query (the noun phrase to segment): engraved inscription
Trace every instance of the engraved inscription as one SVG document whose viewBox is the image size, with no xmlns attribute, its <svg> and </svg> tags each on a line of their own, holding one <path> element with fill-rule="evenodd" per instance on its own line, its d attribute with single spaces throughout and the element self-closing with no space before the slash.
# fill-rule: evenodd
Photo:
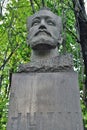
<svg viewBox="0 0 87 130">
<path fill-rule="evenodd" d="M 11 127 L 11 130 L 19 130 L 21 119 L 21 113 L 18 113 L 18 117 L 14 117 L 10 118 L 12 119 Z"/>
<path fill-rule="evenodd" d="M 66 130 L 67 128 L 71 129 L 71 128 L 79 130 L 79 120 L 78 122 L 79 113 L 77 112 L 72 113 L 70 112 L 46 112 L 47 113 L 39 112 L 34 112 L 33 114 L 31 113 L 26 113 L 25 117 L 24 114 L 20 113 L 19 112 L 17 117 L 12 117 L 11 130 L 21 130 L 22 126 L 22 123 L 24 123 L 24 121 L 27 128 L 26 130 L 43 130 L 43 128 L 47 127 L 48 130 L 53 130 L 55 126 L 56 130 L 57 130 L 57 128 L 61 130 L 65 128 Z M 75 118 L 75 122 L 73 119 L 72 121 L 72 116 L 76 117 Z M 22 119 L 23 117 L 23 121 Z"/>
<path fill-rule="evenodd" d="M 32 115 L 29 113 L 27 113 L 27 126 L 28 130 L 36 130 L 36 113 L 34 111 L 34 115 Z"/>
<path fill-rule="evenodd" d="M 54 112 L 47 112 L 48 119 L 52 119 L 54 114 Z"/>
</svg>

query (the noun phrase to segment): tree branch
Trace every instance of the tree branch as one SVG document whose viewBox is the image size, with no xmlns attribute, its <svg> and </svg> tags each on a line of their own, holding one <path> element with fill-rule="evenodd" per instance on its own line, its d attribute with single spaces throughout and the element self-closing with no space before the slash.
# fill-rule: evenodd
<svg viewBox="0 0 87 130">
<path fill-rule="evenodd" d="M 45 7 L 45 4 L 44 0 L 42 0 L 42 6 Z"/>
<path fill-rule="evenodd" d="M 75 38 L 78 43 L 80 43 L 80 42 L 77 36 L 66 26 L 66 30 L 71 33 L 74 38 Z"/>
<path fill-rule="evenodd" d="M 15 51 L 18 47 L 18 44 L 16 47 L 10 54 L 6 60 L 3 61 L 5 62 L 1 65 L 0 70 L 2 70 L 11 57 L 14 53 Z"/>
<path fill-rule="evenodd" d="M 37 5 L 40 10 L 40 6 L 37 1 L 38 0 L 34 0 L 34 1 Z"/>
<path fill-rule="evenodd" d="M 87 16 L 85 11 L 84 2 L 83 0 L 72 0 L 74 8 L 75 8 L 74 12 L 75 12 L 76 21 L 78 26 L 77 27 L 79 34 L 80 38 L 80 42 L 82 50 L 83 57 L 84 61 L 85 71 L 84 73 L 86 77 L 85 78 L 85 99 L 84 99 L 86 106 L 87 104 Z"/>
<path fill-rule="evenodd" d="M 34 5 L 32 0 L 30 0 L 31 5 L 33 13 L 35 13 Z"/>
</svg>

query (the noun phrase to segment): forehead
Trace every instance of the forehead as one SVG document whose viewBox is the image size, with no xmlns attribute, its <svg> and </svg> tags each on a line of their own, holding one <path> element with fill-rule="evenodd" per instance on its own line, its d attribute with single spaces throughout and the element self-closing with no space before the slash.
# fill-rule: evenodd
<svg viewBox="0 0 87 130">
<path fill-rule="evenodd" d="M 49 17 L 55 19 L 57 19 L 59 17 L 50 11 L 48 10 L 41 10 L 39 11 L 32 16 L 32 20 L 33 19 L 37 17 Z"/>
<path fill-rule="evenodd" d="M 30 28 L 33 20 L 36 18 L 43 18 L 41 17 L 46 18 L 50 18 L 54 20 L 55 20 L 55 21 L 58 27 L 60 25 L 61 27 L 62 22 L 61 21 L 61 17 L 60 17 L 56 15 L 52 12 L 49 10 L 41 10 L 39 11 L 33 15 L 29 17 L 27 22 L 27 26 Z"/>
</svg>

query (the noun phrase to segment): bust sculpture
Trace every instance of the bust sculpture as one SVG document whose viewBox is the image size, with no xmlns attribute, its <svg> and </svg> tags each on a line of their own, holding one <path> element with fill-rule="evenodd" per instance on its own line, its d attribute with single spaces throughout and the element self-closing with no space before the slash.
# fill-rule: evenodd
<svg viewBox="0 0 87 130">
<path fill-rule="evenodd" d="M 36 59 L 36 57 L 41 58 L 39 57 L 45 58 L 49 57 L 53 57 L 58 55 L 58 53 L 57 49 L 62 41 L 62 23 L 61 18 L 53 13 L 48 9 L 46 8 L 42 8 L 41 10 L 36 13 L 32 16 L 28 18 L 28 22 L 27 26 L 28 30 L 28 44 L 32 49 L 32 51 L 31 58 Z"/>
<path fill-rule="evenodd" d="M 31 62 L 29 63 L 20 65 L 19 70 L 19 72 L 48 72 L 66 71 L 64 70 L 68 69 L 72 68 L 72 60 L 71 55 L 64 55 L 60 56 L 58 53 L 58 49 L 60 45 L 62 42 L 62 22 L 61 17 L 58 16 L 52 12 L 47 8 L 42 8 L 41 10 L 37 12 L 33 15 L 28 18 L 27 25 L 28 34 L 27 38 L 27 42 L 28 46 L 30 46 L 32 50 L 31 57 Z"/>
</svg>

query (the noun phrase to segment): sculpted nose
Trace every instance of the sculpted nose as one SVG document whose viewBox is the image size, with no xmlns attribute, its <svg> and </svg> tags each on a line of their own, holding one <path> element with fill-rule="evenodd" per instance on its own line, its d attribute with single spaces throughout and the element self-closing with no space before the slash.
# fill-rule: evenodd
<svg viewBox="0 0 87 130">
<path fill-rule="evenodd" d="M 39 29 L 47 29 L 46 26 L 46 24 L 44 20 L 41 20 L 41 25 L 40 23 Z"/>
<path fill-rule="evenodd" d="M 47 29 L 45 25 L 41 25 L 40 24 L 39 29 Z"/>
</svg>

